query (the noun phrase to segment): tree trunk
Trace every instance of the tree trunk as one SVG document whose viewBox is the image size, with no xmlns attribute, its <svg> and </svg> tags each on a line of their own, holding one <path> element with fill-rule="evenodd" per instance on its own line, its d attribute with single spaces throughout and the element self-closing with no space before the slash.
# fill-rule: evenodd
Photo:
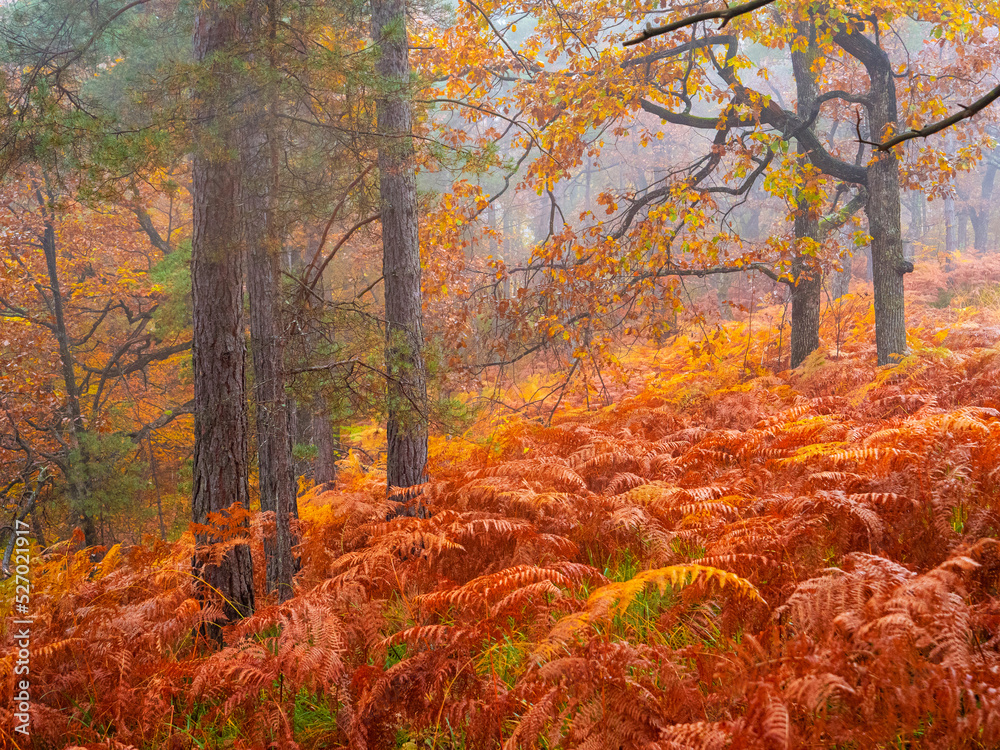
<svg viewBox="0 0 1000 750">
<path fill-rule="evenodd" d="M 974 240 L 974 247 L 976 251 L 983 252 L 988 249 L 989 239 L 989 224 L 991 216 L 991 198 L 994 186 L 997 166 L 993 161 L 988 161 L 986 171 L 982 183 L 981 198 L 978 206 L 970 210 L 970 218 L 973 224 Z"/>
<path fill-rule="evenodd" d="M 731 305 L 727 304 L 730 289 L 734 278 L 736 274 L 725 273 L 716 275 L 714 284 L 716 289 L 718 305 L 720 315 L 723 320 L 732 320 L 732 309 Z M 668 310 L 664 309 L 664 317 L 668 314 Z M 672 311 L 672 304 L 670 308 Z"/>
<path fill-rule="evenodd" d="M 951 262 L 957 249 L 956 236 L 956 216 L 954 198 L 948 195 L 944 200 L 945 230 L 945 253 L 944 266 L 947 270 L 951 268 Z"/>
<path fill-rule="evenodd" d="M 238 138 L 232 97 L 237 90 L 237 78 L 230 48 L 237 39 L 239 22 L 236 9 L 220 0 L 207 0 L 200 4 L 194 23 L 194 58 L 206 66 L 200 75 L 205 87 L 199 94 L 197 120 L 200 124 L 192 165 L 193 232 L 192 243 L 193 343 L 195 426 L 192 511 L 195 524 L 207 524 L 209 514 L 249 508 L 247 419 L 245 385 L 245 358 L 242 287 L 244 259 L 239 202 L 240 167 L 238 157 L 233 156 Z M 221 597 L 226 621 L 249 615 L 254 609 L 253 568 L 249 544 L 237 544 L 216 564 L 207 559 L 198 560 L 199 594 L 202 598 Z M 202 530 L 195 535 L 198 546 L 224 541 L 219 535 Z M 221 643 L 221 631 L 215 626 L 208 633 Z"/>
<path fill-rule="evenodd" d="M 795 282 L 792 288 L 792 314 L 790 343 L 791 353 L 790 368 L 797 368 L 808 355 L 819 348 L 819 336 L 822 286 L 822 277 L 821 272 L 811 257 L 800 253 L 793 260 L 792 271 Z M 818 220 L 810 209 L 801 209 L 795 219 L 797 240 L 814 240 L 818 232 Z"/>
<path fill-rule="evenodd" d="M 818 207 L 805 196 L 811 191 L 801 190 L 797 193 L 794 226 L 796 248 L 792 266 L 793 285 L 792 290 L 791 350 L 790 367 L 797 368 L 810 353 L 819 348 L 819 337 L 822 287 L 822 272 L 816 261 L 816 248 L 820 237 Z M 814 24 L 798 27 L 798 33 L 808 37 L 809 43 L 806 49 L 792 52 L 792 61 L 797 90 L 797 112 L 800 118 L 808 118 L 818 94 L 817 72 L 812 67 L 818 55 Z M 807 148 L 800 140 L 797 144 L 800 168 L 805 170 L 809 164 Z"/>
<path fill-rule="evenodd" d="M 852 266 L 853 258 L 849 256 L 843 260 L 843 269 L 834 274 L 832 284 L 832 297 L 836 300 L 850 293 L 850 284 L 852 277 Z"/>
<path fill-rule="evenodd" d="M 868 193 L 867 211 L 872 238 L 871 249 L 876 331 L 877 361 L 879 365 L 889 364 L 906 354 L 906 339 L 904 293 L 904 274 L 912 272 L 914 266 L 904 259 L 902 240 L 899 165 L 895 151 L 879 153 L 868 169 Z M 898 129 L 896 94 L 892 66 L 887 55 L 881 48 L 858 31 L 841 31 L 836 34 L 836 42 L 846 51 L 865 65 L 871 80 L 868 110 L 872 140 L 882 141 Z"/>
<path fill-rule="evenodd" d="M 314 480 L 317 487 L 336 480 L 336 448 L 339 438 L 325 409 L 313 412 L 312 430 L 316 453 L 314 468 Z"/>
<path fill-rule="evenodd" d="M 158 469 L 151 438 L 147 438 L 147 446 L 150 462 L 150 471 L 155 491 L 157 514 L 161 540 L 166 541 L 167 537 L 163 511 L 161 490 L 159 482 Z"/>
<path fill-rule="evenodd" d="M 290 519 L 295 514 L 296 494 L 293 477 L 289 418 L 283 372 L 285 335 L 281 305 L 281 234 L 277 218 L 279 146 L 275 123 L 277 98 L 271 85 L 265 92 L 256 87 L 249 91 L 247 116 L 244 126 L 241 151 L 243 175 L 243 223 L 249 260 L 247 287 L 250 305 L 250 328 L 252 353 L 261 512 L 275 512 L 276 536 L 264 540 L 267 592 L 277 592 L 279 600 L 284 601 L 292 596 L 292 580 L 298 567 L 292 552 L 293 541 Z M 265 19 L 251 16 L 248 20 L 248 43 L 260 45 Z M 269 48 L 273 43 L 278 16 L 277 0 L 268 3 Z M 255 53 L 258 63 L 263 64 L 263 55 Z"/>
<path fill-rule="evenodd" d="M 917 242 L 921 241 L 924 232 L 923 219 L 924 192 L 918 190 L 910 191 L 910 207 L 911 221 L 909 234 L 913 242 Z"/>
<path fill-rule="evenodd" d="M 386 311 L 388 418 L 387 479 L 389 487 L 407 488 L 424 483 L 427 454 L 428 421 L 425 371 L 422 353 L 422 307 L 414 155 L 411 133 L 411 108 L 408 89 L 409 79 L 408 48 L 404 0 L 372 0 L 372 37 L 380 49 L 376 69 L 380 77 L 377 104 L 377 123 L 380 136 L 378 151 Z M 421 509 L 412 507 L 403 512 L 420 513 Z"/>
</svg>

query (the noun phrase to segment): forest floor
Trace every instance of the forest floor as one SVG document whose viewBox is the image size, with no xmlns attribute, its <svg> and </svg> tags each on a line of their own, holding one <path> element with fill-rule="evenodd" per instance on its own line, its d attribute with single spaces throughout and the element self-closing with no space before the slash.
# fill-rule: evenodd
<svg viewBox="0 0 1000 750">
<path fill-rule="evenodd" d="M 777 333 L 760 319 L 725 324 L 627 355 L 607 407 L 572 403 L 551 421 L 516 416 L 475 425 L 465 435 L 433 437 L 426 519 L 387 517 L 383 474 L 351 455 L 334 488 L 301 497 L 302 566 L 293 600 L 264 604 L 253 617 L 226 630 L 226 647 L 216 651 L 192 636 L 212 613 L 196 602 L 190 571 L 192 539 L 112 550 L 97 564 L 65 542 L 32 561 L 30 680 L 32 739 L 16 734 L 11 701 L 0 702 L 0 736 L 7 747 L 224 748 L 592 748 L 997 747 L 1000 739 L 1000 345 L 1000 258 L 963 261 L 948 275 L 920 273 L 908 279 L 910 355 L 896 365 L 876 369 L 868 293 L 835 303 L 824 313 L 823 348 L 798 369 L 774 374 L 764 368 Z M 12 580 L 1 585 L 4 698 L 16 694 Z M 258 564 L 268 519 L 252 518 L 252 544 Z"/>
</svg>

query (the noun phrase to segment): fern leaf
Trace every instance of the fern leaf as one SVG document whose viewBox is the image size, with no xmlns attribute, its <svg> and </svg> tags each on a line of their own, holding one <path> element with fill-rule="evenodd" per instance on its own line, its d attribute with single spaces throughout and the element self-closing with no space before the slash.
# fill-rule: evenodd
<svg viewBox="0 0 1000 750">
<path fill-rule="evenodd" d="M 727 571 L 703 565 L 677 565 L 642 572 L 628 581 L 611 583 L 601 587 L 590 595 L 584 611 L 563 617 L 551 630 L 548 637 L 535 652 L 535 657 L 543 660 L 554 653 L 557 646 L 568 641 L 595 621 L 624 613 L 638 594 L 651 585 L 656 586 L 662 595 L 668 588 L 679 590 L 698 582 L 713 583 L 724 589 L 728 587 L 752 600 L 765 603 L 756 587 L 749 581 Z"/>
</svg>

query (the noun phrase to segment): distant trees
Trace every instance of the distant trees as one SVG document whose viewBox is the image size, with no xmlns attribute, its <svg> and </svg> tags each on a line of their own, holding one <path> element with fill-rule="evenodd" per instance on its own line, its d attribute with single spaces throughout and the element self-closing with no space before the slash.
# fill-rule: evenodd
<svg viewBox="0 0 1000 750">
<path fill-rule="evenodd" d="M 770 101 L 762 106 L 758 118 L 751 119 L 746 125 L 765 125 L 796 137 L 800 155 L 821 173 L 867 189 L 866 211 L 871 235 L 875 297 L 877 363 L 886 365 L 906 352 L 906 338 L 902 276 L 913 268 L 904 258 L 901 230 L 899 165 L 895 152 L 876 150 L 869 166 L 848 162 L 829 152 L 812 130 L 824 102 L 838 100 L 863 104 L 869 129 L 872 134 L 891 133 L 898 129 L 895 82 L 889 57 L 879 44 L 865 36 L 863 28 L 855 25 L 841 26 L 831 35 L 837 46 L 864 65 L 869 81 L 868 91 L 820 90 L 816 63 L 819 51 L 816 45 L 817 25 L 825 29 L 823 19 L 815 18 L 799 22 L 790 40 L 794 75 L 798 91 L 798 111 L 793 113 Z M 797 366 L 818 344 L 821 271 L 799 253 L 793 263 L 792 366 Z M 795 216 L 796 238 L 818 241 L 818 224 L 813 201 L 799 201 Z M 734 93 L 733 106 L 743 106 L 764 96 L 744 87 L 733 64 L 719 69 L 719 73 Z M 687 124 L 695 118 L 646 103 L 644 108 L 672 122 Z M 726 44 L 736 44 L 736 35 L 730 35 Z M 879 21 L 874 21 L 877 40 Z M 735 60 L 731 51 L 726 60 Z"/>
<path fill-rule="evenodd" d="M 1000 167 L 1000 153 L 996 150 L 991 149 L 984 158 L 985 166 L 980 185 L 979 196 L 968 203 L 968 215 L 973 227 L 974 247 L 977 251 L 985 251 L 989 248 L 990 238 L 989 234 L 991 218 L 994 214 L 992 202 L 994 193 L 997 172 Z"/>
<path fill-rule="evenodd" d="M 964 103 L 996 44 L 985 30 L 993 21 L 989 12 L 955 6 L 963 31 L 929 10 L 920 31 L 939 41 L 925 51 L 903 8 L 888 2 L 864 19 L 837 5 L 820 8 L 795 3 L 779 9 L 764 1 L 692 15 L 692 7 L 642 8 L 647 15 L 660 14 L 671 23 L 647 29 L 638 39 L 609 19 L 636 18 L 634 7 L 578 7 L 571 18 L 537 2 L 525 7 L 533 23 L 513 23 L 497 1 L 475 6 L 468 16 L 489 16 L 490 24 L 468 22 L 461 42 L 449 36 L 440 45 L 454 51 L 454 67 L 471 66 L 463 80 L 448 79 L 448 106 L 478 124 L 490 113 L 508 119 L 503 131 L 518 148 L 515 165 L 496 163 L 506 186 L 517 184 L 551 200 L 553 231 L 526 265 L 535 279 L 530 303 L 547 309 L 539 335 L 569 339 L 578 361 L 585 351 L 597 355 L 624 329 L 635 332 L 654 324 L 655 296 L 674 309 L 689 303 L 689 291 L 676 281 L 716 273 L 759 271 L 792 288 L 792 366 L 817 347 L 823 277 L 839 260 L 830 230 L 865 206 L 874 262 L 877 362 L 888 364 L 907 352 L 902 277 L 913 268 L 903 254 L 899 196 L 904 183 L 947 179 L 947 170 L 936 164 L 934 144 L 909 149 L 905 161 L 890 146 L 937 132 L 979 112 L 996 97 L 993 91 L 951 117 L 940 119 L 941 97 Z M 646 146 L 678 139 L 677 155 L 667 155 L 668 144 L 650 150 L 667 158 L 652 182 L 633 165 L 634 182 L 609 188 L 575 220 L 576 206 L 560 203 L 558 184 L 573 180 L 574 169 L 590 158 L 616 163 L 619 138 L 627 134 Z M 794 229 L 756 240 L 738 235 L 732 217 L 742 210 L 755 184 L 785 203 Z M 788 78 L 760 58 L 760 47 L 775 48 L 777 60 L 792 55 L 795 90 L 786 102 Z M 660 37 L 630 54 L 616 51 L 616 42 L 633 43 Z M 447 68 L 437 50 L 427 55 L 430 72 Z M 635 115 L 640 109 L 668 125 L 662 133 L 650 118 Z M 673 124 L 699 134 L 691 138 Z M 797 155 L 785 155 L 794 140 Z M 526 341 L 529 350 L 542 342 Z"/>
<path fill-rule="evenodd" d="M 191 345 L 188 331 L 171 329 L 161 313 L 176 302 L 150 278 L 171 248 L 169 241 L 148 247 L 130 212 L 119 207 L 141 203 L 149 197 L 141 182 L 157 170 L 170 150 L 172 137 L 135 123 L 122 124 L 121 98 L 109 96 L 103 78 L 121 58 L 123 38 L 138 47 L 149 41 L 149 25 L 132 23 L 152 1 L 96 4 L 72 0 L 47 3 L 6 3 L 0 18 L 0 121 L 0 166 L 11 213 L 2 220 L 6 228 L 33 227 L 7 235 L 17 271 L 9 277 L 7 320 L 54 332 L 55 345 L 34 343 L 58 354 L 59 386 L 47 378 L 42 356 L 29 377 L 23 347 L 32 336 L 8 336 L 11 345 L 3 370 L 22 376 L 22 383 L 48 387 L 48 395 L 31 406 L 21 403 L 24 387 L 5 388 L 0 395 L 7 417 L 0 436 L 0 465 L 7 477 L 9 451 L 24 454 L 20 484 L 7 484 L 7 491 L 30 486 L 32 470 L 52 478 L 45 510 L 53 524 L 63 522 L 57 500 L 68 498 L 69 519 L 81 529 L 84 544 L 91 546 L 116 540 L 147 514 L 140 501 L 147 492 L 146 469 L 155 475 L 160 533 L 166 533 L 160 479 L 138 454 L 155 464 L 154 433 L 190 411 L 178 366 Z M 45 263 L 45 275 L 32 280 L 34 234 Z M 22 296 L 25 291 L 37 292 L 39 306 Z M 167 465 L 178 469 L 181 459 L 174 455 Z M 179 481 L 170 480 L 162 489 L 176 490 Z M 39 504 L 41 483 L 30 494 Z"/>
<path fill-rule="evenodd" d="M 880 27 L 883 23 L 890 28 L 896 11 L 890 7 L 868 17 L 843 18 L 838 11 L 826 20 L 810 14 L 807 24 L 797 26 L 799 39 L 808 39 L 808 48 L 814 48 L 817 29 L 831 36 L 836 45 L 863 65 L 869 80 L 868 92 L 828 91 L 823 100 L 842 99 L 863 105 L 867 114 L 868 132 L 872 133 L 874 153 L 862 179 L 851 179 L 846 165 L 832 164 L 824 149 L 816 143 L 800 148 L 820 169 L 834 167 L 830 174 L 867 187 L 866 211 L 872 240 L 871 250 L 875 309 L 877 361 L 879 365 L 888 364 L 907 352 L 903 276 L 913 270 L 913 264 L 904 258 L 901 223 L 900 164 L 893 147 L 913 138 L 925 138 L 977 114 L 1000 97 L 1000 85 L 951 116 L 919 128 L 903 129 L 898 116 L 896 74 L 889 56 L 883 47 Z M 813 81 L 817 69 L 804 64 L 804 55 L 795 40 L 791 45 L 793 66 L 799 97 L 798 121 L 793 132 L 800 134 L 811 127 L 819 112 L 820 101 Z M 756 0 L 719 11 L 709 11 L 684 17 L 660 27 L 647 27 L 642 35 L 625 43 L 630 45 L 704 21 L 718 19 L 723 23 L 771 4 L 774 0 Z M 818 315 L 811 314 L 815 304 L 806 304 L 805 299 L 818 297 L 818 290 L 808 293 L 803 289 L 793 293 L 792 366 L 800 362 L 805 350 L 819 342 L 795 333 L 795 302 L 799 302 L 799 315 L 809 314 L 809 330 L 818 329 Z M 764 108 L 760 122 L 793 124 L 787 116 L 765 117 L 774 108 L 773 103 Z M 796 235 L 811 222 L 805 215 L 796 214 Z M 871 23 L 874 40 L 865 36 L 866 24 Z M 990 178 L 984 185 L 984 195 L 993 189 Z M 978 15 L 973 23 L 989 23 L 987 18 Z M 730 74 L 728 79 L 732 85 L 736 78 Z"/>
<path fill-rule="evenodd" d="M 147 512 L 135 506 L 144 487 L 141 468 L 132 455 L 149 434 L 148 425 L 159 421 L 160 427 L 185 412 L 185 404 L 163 403 L 156 394 L 175 385 L 179 361 L 192 346 L 186 332 L 156 326 L 164 296 L 144 273 L 152 257 L 158 260 L 160 253 L 146 246 L 129 211 L 95 210 L 78 203 L 40 167 L 21 167 L 0 193 L 5 207 L 0 215 L 0 233 L 4 238 L 0 260 L 0 316 L 3 350 L 0 382 L 0 479 L 9 491 L 26 491 L 37 505 L 40 495 L 29 490 L 42 473 L 56 480 L 55 495 L 64 502 L 73 524 L 80 527 L 87 547 L 113 540 L 123 530 L 122 513 L 128 509 L 137 518 Z M 137 395 L 149 396 L 147 404 L 128 404 Z M 157 403 L 173 410 L 168 417 L 155 409 Z M 182 389 L 171 394 L 184 398 Z"/>
</svg>

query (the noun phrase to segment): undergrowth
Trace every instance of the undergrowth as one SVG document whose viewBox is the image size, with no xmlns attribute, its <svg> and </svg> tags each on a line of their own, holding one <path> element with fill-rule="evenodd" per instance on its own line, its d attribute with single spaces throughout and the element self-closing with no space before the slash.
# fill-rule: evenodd
<svg viewBox="0 0 1000 750">
<path fill-rule="evenodd" d="M 35 556 L 33 565 L 32 740 L 18 744 L 9 700 L 0 701 L 0 734 L 8 747 L 263 748 L 554 748 L 995 747 L 1000 741 L 1000 489 L 1000 357 L 994 308 L 930 307 L 939 298 L 931 281 L 918 276 L 911 284 L 910 355 L 895 366 L 876 369 L 868 305 L 849 304 L 825 314 L 823 340 L 830 343 L 833 329 L 849 332 L 793 372 L 748 371 L 747 340 L 735 322 L 710 350 L 689 339 L 631 354 L 614 406 L 591 412 L 577 403 L 548 424 L 520 417 L 473 429 L 461 440 L 432 440 L 432 480 L 422 489 L 431 517 L 386 520 L 384 474 L 349 458 L 334 489 L 301 497 L 302 567 L 295 596 L 226 629 L 226 646 L 217 651 L 194 635 L 221 610 L 198 604 L 190 575 L 192 540 L 113 550 L 99 564 L 64 543 Z M 12 583 L 2 583 L 4 644 L 12 654 Z M 267 519 L 256 518 L 251 543 L 259 565 Z M 13 656 L 1 666 L 6 699 L 14 693 Z M 993 270 L 960 268 L 956 273 L 986 279 Z"/>
</svg>

